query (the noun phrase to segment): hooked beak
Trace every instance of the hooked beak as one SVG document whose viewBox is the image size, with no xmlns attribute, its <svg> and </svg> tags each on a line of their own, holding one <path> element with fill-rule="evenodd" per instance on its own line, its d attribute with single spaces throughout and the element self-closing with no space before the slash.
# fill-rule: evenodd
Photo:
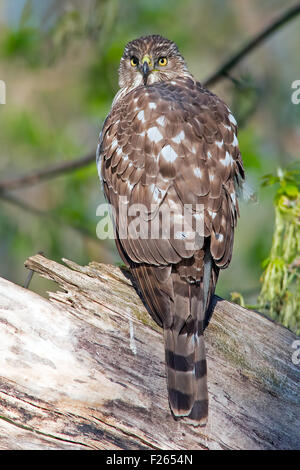
<svg viewBox="0 0 300 470">
<path fill-rule="evenodd" d="M 150 72 L 150 69 L 148 63 L 145 61 L 142 66 L 142 72 L 144 84 L 145 86 L 147 83 L 148 76 Z"/>
<path fill-rule="evenodd" d="M 151 72 L 149 65 L 151 65 L 151 60 L 149 56 L 147 55 L 143 57 L 142 62 L 142 70 L 141 70 L 143 78 L 144 86 L 145 84 L 146 86 L 148 77 Z"/>
</svg>

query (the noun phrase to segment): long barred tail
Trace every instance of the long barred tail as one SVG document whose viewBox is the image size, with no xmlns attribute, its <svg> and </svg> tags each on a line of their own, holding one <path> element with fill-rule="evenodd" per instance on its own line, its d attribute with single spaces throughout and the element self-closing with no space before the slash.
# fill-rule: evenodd
<svg viewBox="0 0 300 470">
<path fill-rule="evenodd" d="M 196 332 L 189 335 L 183 334 L 179 334 L 175 331 L 170 329 L 164 329 L 165 342 L 166 364 L 168 390 L 170 407 L 175 417 L 188 417 L 194 426 L 206 424 L 208 412 L 207 368 L 206 364 L 204 340 L 202 335 L 199 336 Z"/>
<path fill-rule="evenodd" d="M 175 290 L 175 312 L 173 324 L 164 330 L 167 382 L 170 407 L 175 417 L 185 417 L 195 426 L 206 424 L 208 412 L 207 368 L 203 332 L 205 312 L 203 306 L 203 291 L 199 285 L 191 285 L 182 280 L 178 277 L 175 282 L 176 286 Z"/>
<path fill-rule="evenodd" d="M 170 407 L 175 417 L 183 417 L 195 426 L 203 425 L 207 422 L 208 409 L 207 372 L 203 332 L 208 320 L 209 305 L 218 276 L 218 268 L 208 260 L 201 255 L 200 261 L 203 267 L 198 281 L 192 282 L 191 277 L 198 275 L 194 268 L 197 265 L 190 260 L 183 261 L 181 265 L 177 265 L 172 271 L 168 268 L 161 269 L 145 265 L 133 265 L 131 269 L 148 308 L 155 321 L 164 328 L 164 334 L 167 382 Z"/>
</svg>

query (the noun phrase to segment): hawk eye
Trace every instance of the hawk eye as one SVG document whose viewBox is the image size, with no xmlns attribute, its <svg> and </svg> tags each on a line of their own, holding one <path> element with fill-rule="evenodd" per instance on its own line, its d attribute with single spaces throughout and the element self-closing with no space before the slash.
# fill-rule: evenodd
<svg viewBox="0 0 300 470">
<path fill-rule="evenodd" d="M 132 56 L 130 60 L 130 64 L 134 67 L 135 67 L 137 66 L 139 62 L 137 58 L 134 56 Z"/>
<path fill-rule="evenodd" d="M 168 61 L 167 62 L 167 58 L 165 57 L 160 57 L 158 61 L 158 65 L 162 66 L 166 66 Z"/>
</svg>

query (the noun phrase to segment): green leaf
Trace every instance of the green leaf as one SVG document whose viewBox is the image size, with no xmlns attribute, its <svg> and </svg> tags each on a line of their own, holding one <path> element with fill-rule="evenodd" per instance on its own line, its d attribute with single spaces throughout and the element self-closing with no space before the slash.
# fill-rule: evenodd
<svg viewBox="0 0 300 470">
<path fill-rule="evenodd" d="M 286 184 L 283 189 L 286 195 L 291 198 L 296 198 L 299 194 L 298 187 L 292 184 Z"/>
<path fill-rule="evenodd" d="M 269 257 L 264 260 L 263 261 L 261 264 L 262 268 L 264 269 L 269 265 L 270 261 L 270 257 Z"/>
</svg>

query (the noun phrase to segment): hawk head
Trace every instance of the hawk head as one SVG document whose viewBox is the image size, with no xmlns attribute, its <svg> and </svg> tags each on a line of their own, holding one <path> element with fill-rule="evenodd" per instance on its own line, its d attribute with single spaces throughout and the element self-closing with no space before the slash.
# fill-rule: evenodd
<svg viewBox="0 0 300 470">
<path fill-rule="evenodd" d="M 119 71 L 119 85 L 121 89 L 125 88 L 129 90 L 141 85 L 152 84 L 161 81 L 171 80 L 179 76 L 191 76 L 188 70 L 184 60 L 178 49 L 177 45 L 173 42 L 159 35 L 151 35 L 136 39 L 128 43 L 125 48 L 124 53 L 121 59 Z"/>
</svg>

